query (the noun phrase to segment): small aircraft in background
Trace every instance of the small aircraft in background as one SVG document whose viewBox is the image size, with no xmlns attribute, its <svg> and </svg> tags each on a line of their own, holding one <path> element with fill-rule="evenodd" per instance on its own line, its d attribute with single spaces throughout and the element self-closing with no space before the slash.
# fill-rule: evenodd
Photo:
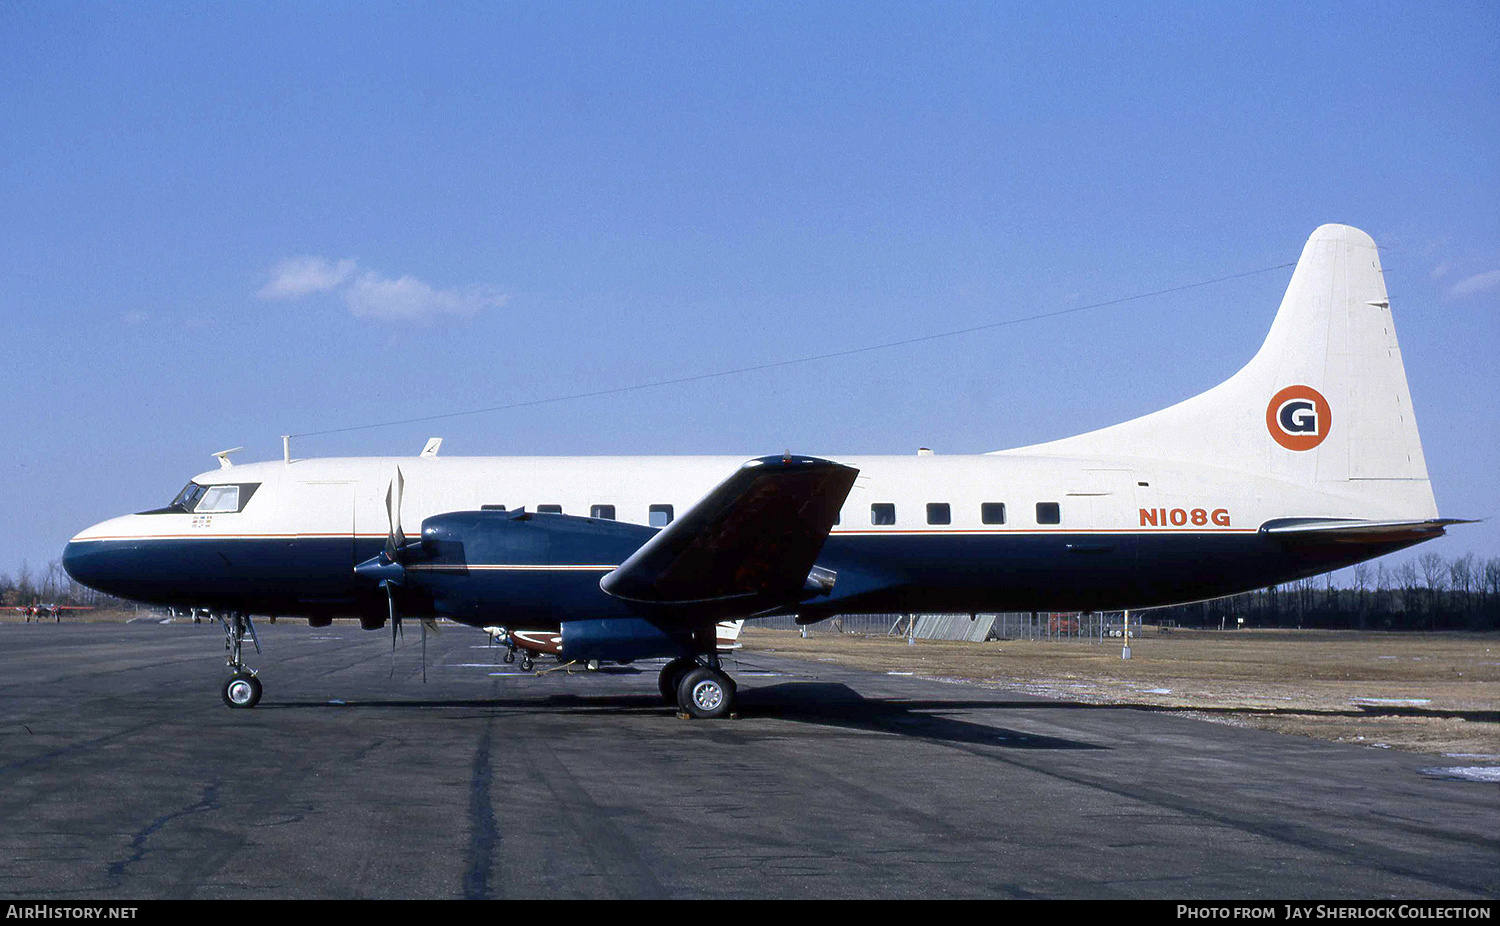
<svg viewBox="0 0 1500 926">
<path fill-rule="evenodd" d="M 93 606 L 85 606 L 63 605 L 52 603 L 34 603 L 26 606 L 12 606 L 12 610 L 26 615 L 26 622 L 30 623 L 34 617 L 40 622 L 45 616 L 51 616 L 55 622 L 60 623 L 61 612 L 68 610 L 94 610 Z"/>
<path fill-rule="evenodd" d="M 476 627 L 502 626 L 527 659 L 552 650 L 568 661 L 669 659 L 658 680 L 663 696 L 692 717 L 725 717 L 733 711 L 737 686 L 720 668 L 718 623 L 780 614 L 807 624 L 846 613 L 1119 611 L 1211 599 L 1324 573 L 1441 536 L 1457 520 L 1440 517 L 1428 475 L 1376 244 L 1358 228 L 1325 224 L 1309 237 L 1264 343 L 1247 364 L 1219 385 L 1167 408 L 1100 430 L 1026 447 L 971 455 L 810 456 L 439 457 L 436 439 L 417 458 L 284 459 L 236 466 L 221 452 L 218 470 L 198 475 L 165 507 L 104 521 L 77 534 L 63 552 L 63 568 L 81 584 L 139 602 L 208 609 L 225 627 L 231 674 L 221 694 L 231 708 L 254 707 L 262 684 L 241 659 L 241 642 L 256 635 L 250 614 L 304 617 L 316 627 L 350 615 L 368 629 L 443 618 Z M 403 533 L 415 515 L 419 536 Z"/>
</svg>

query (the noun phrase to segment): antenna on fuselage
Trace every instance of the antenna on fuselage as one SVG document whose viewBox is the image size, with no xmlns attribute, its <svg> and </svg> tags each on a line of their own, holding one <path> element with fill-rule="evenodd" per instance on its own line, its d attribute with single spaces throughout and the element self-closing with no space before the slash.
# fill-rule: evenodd
<svg viewBox="0 0 1500 926">
<path fill-rule="evenodd" d="M 237 447 L 231 449 L 217 452 L 212 454 L 219 462 L 220 469 L 229 468 L 234 464 L 228 459 L 229 455 L 243 450 L 243 447 Z"/>
</svg>

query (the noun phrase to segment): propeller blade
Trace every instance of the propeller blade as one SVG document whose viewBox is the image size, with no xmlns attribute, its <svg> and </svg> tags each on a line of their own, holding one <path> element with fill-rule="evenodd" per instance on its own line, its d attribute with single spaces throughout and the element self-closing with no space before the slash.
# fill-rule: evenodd
<svg viewBox="0 0 1500 926">
<path fill-rule="evenodd" d="M 396 648 L 396 639 L 400 624 L 400 614 L 395 599 L 395 591 L 394 584 L 388 581 L 384 581 L 380 584 L 385 588 L 388 600 L 388 612 L 392 635 L 392 660 L 390 672 L 392 678 L 394 674 Z"/>
<path fill-rule="evenodd" d="M 397 562 L 400 548 L 406 542 L 401 523 L 401 508 L 404 489 L 404 477 L 398 465 L 395 477 L 388 488 L 386 502 L 389 530 L 385 551 L 387 559 L 393 562 Z"/>
<path fill-rule="evenodd" d="M 401 628 L 401 616 L 395 600 L 394 584 L 386 581 L 384 585 L 388 596 L 389 620 L 391 625 L 393 649 L 394 650 L 398 630 L 404 638 L 404 632 Z"/>
</svg>

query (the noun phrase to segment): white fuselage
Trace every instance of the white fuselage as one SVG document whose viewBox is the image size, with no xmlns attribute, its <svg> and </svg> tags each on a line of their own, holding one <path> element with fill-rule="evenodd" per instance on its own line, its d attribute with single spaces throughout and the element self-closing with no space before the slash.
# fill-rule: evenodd
<svg viewBox="0 0 1500 926">
<path fill-rule="evenodd" d="M 1069 533 L 1196 534 L 1254 533 L 1263 523 L 1283 516 L 1378 519 L 1401 516 L 1401 511 L 1372 511 L 1367 500 L 1232 470 L 1150 460 L 1074 459 L 987 454 L 854 457 L 831 457 L 861 470 L 830 536 Z M 493 506 L 535 510 L 556 505 L 567 515 L 591 516 L 602 506 L 612 507 L 614 520 L 661 527 L 662 513 L 653 521 L 651 508 L 670 506 L 674 516 L 685 511 L 744 461 L 742 457 L 684 456 L 678 457 L 531 457 L 329 458 L 246 464 L 209 471 L 193 478 L 199 485 L 256 484 L 254 495 L 239 512 L 123 515 L 79 532 L 74 540 L 291 538 L 332 534 L 381 539 L 389 532 L 384 497 L 398 467 L 406 480 L 401 521 L 413 532 L 428 515 Z M 1038 519 L 1038 504 L 1056 504 L 1058 520 Z M 992 507 L 987 524 L 984 505 L 1004 504 L 1003 523 Z M 929 514 L 929 505 L 947 505 L 947 524 L 940 508 Z"/>
</svg>

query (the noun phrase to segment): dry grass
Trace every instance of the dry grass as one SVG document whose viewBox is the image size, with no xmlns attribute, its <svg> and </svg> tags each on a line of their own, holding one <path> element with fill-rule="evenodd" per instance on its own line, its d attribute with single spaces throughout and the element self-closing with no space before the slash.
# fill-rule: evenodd
<svg viewBox="0 0 1500 926">
<path fill-rule="evenodd" d="M 1099 644 L 1080 642 L 1004 641 L 981 644 L 919 640 L 909 646 L 903 638 L 838 634 L 815 630 L 805 640 L 796 631 L 747 627 L 742 637 L 747 651 L 763 651 L 881 671 L 901 671 L 932 678 L 956 679 L 1085 703 L 1125 704 L 1182 711 L 1211 720 L 1324 739 L 1462 757 L 1478 762 L 1500 764 L 1500 634 L 1303 631 L 1159 631 L 1148 626 L 1142 638 L 1131 640 L 1132 659 L 1121 659 L 1122 641 Z"/>
</svg>

